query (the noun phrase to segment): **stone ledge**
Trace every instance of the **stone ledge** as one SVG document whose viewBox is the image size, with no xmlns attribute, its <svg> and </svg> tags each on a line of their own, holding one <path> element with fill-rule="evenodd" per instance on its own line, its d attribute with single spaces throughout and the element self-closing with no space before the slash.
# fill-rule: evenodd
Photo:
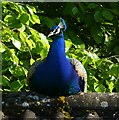
<svg viewBox="0 0 119 120">
<path fill-rule="evenodd" d="M 97 119 L 104 118 L 106 119 L 108 116 L 108 119 L 111 118 L 119 119 L 119 93 L 80 93 L 76 95 L 73 95 L 65 97 L 51 97 L 40 95 L 36 93 L 32 92 L 19 92 L 15 93 L 7 93 L 2 95 L 2 113 L 3 119 L 12 119 L 16 117 L 17 119 L 20 118 L 39 118 L 63 118 L 85 118 L 87 119 L 88 117 L 91 118 L 93 117 Z"/>
</svg>

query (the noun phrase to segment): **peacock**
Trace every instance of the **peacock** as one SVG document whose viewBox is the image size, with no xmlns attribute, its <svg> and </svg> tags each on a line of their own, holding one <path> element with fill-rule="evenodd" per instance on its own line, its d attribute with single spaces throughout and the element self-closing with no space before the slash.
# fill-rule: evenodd
<svg viewBox="0 0 119 120">
<path fill-rule="evenodd" d="M 30 90 L 36 92 L 40 94 L 51 96 L 66 96 L 76 94 L 79 92 L 86 92 L 87 90 L 87 74 L 85 69 L 81 62 L 74 58 L 69 58 L 66 56 L 65 49 L 65 43 L 63 31 L 65 31 L 67 27 L 65 22 L 64 19 L 60 18 L 60 23 L 57 25 L 51 28 L 48 37 L 50 37 L 53 41 L 51 45 L 47 56 L 44 60 L 35 62 L 30 68 L 28 74 L 28 83 Z"/>
</svg>

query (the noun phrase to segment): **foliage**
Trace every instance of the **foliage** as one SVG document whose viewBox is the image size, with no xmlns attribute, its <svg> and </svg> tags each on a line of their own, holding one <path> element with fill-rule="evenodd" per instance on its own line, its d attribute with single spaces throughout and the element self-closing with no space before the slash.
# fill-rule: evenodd
<svg viewBox="0 0 119 120">
<path fill-rule="evenodd" d="M 65 33 L 66 47 L 66 53 L 68 57 L 73 57 L 79 59 L 87 70 L 88 78 L 88 91 L 95 92 L 108 92 L 119 91 L 119 73 L 118 75 L 119 67 L 119 46 L 118 42 L 119 34 L 119 20 L 118 22 L 119 14 L 119 3 L 57 3 L 24 3 L 2 2 L 2 21 L 0 21 L 2 25 L 2 43 L 0 43 L 0 51 L 2 54 L 2 87 L 3 85 L 2 91 L 15 91 L 28 90 L 27 80 L 26 79 L 28 71 L 30 65 L 32 65 L 35 61 L 44 59 L 47 55 L 51 42 L 51 40 L 47 37 L 46 37 L 49 31 L 50 27 L 58 23 L 60 17 L 64 18 L 66 22 L 68 27 Z"/>
</svg>

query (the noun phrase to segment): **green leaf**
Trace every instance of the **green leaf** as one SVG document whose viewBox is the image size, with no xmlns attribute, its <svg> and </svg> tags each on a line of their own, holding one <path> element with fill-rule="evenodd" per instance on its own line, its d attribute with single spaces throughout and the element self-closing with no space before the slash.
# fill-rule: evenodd
<svg viewBox="0 0 119 120">
<path fill-rule="evenodd" d="M 98 55 L 92 52 L 89 52 L 85 51 L 85 55 L 86 54 L 91 58 L 95 60 L 99 60 L 99 57 L 97 56 Z"/>
<path fill-rule="evenodd" d="M 43 38 L 40 38 L 40 36 L 41 34 L 37 31 L 35 29 L 29 27 L 29 29 L 32 35 L 31 35 L 31 38 L 35 43 Z M 42 36 L 41 36 L 42 37 Z M 46 39 L 46 38 L 45 39 Z"/>
<path fill-rule="evenodd" d="M 3 29 L 1 33 L 2 35 L 2 42 L 10 42 L 12 37 L 12 31 L 8 28 L 4 28 L 6 29 Z"/>
<path fill-rule="evenodd" d="M 83 3 L 80 3 L 79 7 L 81 10 L 84 15 L 85 13 L 85 7 Z"/>
<path fill-rule="evenodd" d="M 115 64 L 111 66 L 110 67 L 109 74 L 113 76 L 119 77 L 119 65 Z"/>
<path fill-rule="evenodd" d="M 33 24 L 37 23 L 40 24 L 40 20 L 38 16 L 34 14 L 34 10 L 36 9 L 31 7 L 30 9 L 30 6 L 26 6 L 28 9 L 30 13 L 30 20 Z"/>
<path fill-rule="evenodd" d="M 15 28 L 21 28 L 22 26 L 22 25 L 19 19 L 14 19 L 9 25 L 10 27 Z"/>
<path fill-rule="evenodd" d="M 64 9 L 63 13 L 65 14 L 63 15 L 68 15 L 72 16 L 73 14 L 72 15 L 73 11 L 72 11 L 75 6 L 73 2 L 72 4 L 69 3 L 68 2 Z"/>
<path fill-rule="evenodd" d="M 21 39 L 23 34 L 21 32 L 21 36 L 20 33 L 15 34 L 13 36 L 13 41 L 14 39 L 16 44 L 12 44 L 21 51 L 25 52 L 29 49 L 26 47 L 26 43 L 24 42 L 27 42 Z M 19 43 L 18 44 L 17 46 L 17 43 L 18 42 L 21 42 Z M 24 31 L 19 31 L 22 32 Z M 25 35 L 25 37 L 26 37 L 26 36 Z M 20 44 L 21 44 L 21 45 L 20 46 Z M 17 42 L 16 42 L 16 41 L 17 41 Z"/>
<path fill-rule="evenodd" d="M 39 33 L 39 36 L 43 42 L 44 43 L 48 45 L 49 45 L 49 44 L 48 40 L 47 40 L 45 35 L 41 33 Z"/>
<path fill-rule="evenodd" d="M 13 91 L 20 91 L 20 90 L 23 86 L 23 84 L 21 84 L 20 80 L 16 80 L 18 81 L 13 81 L 10 85 L 10 90 Z"/>
<path fill-rule="evenodd" d="M 99 10 L 95 12 L 94 17 L 95 21 L 97 22 L 102 21 L 102 15 L 101 10 L 100 12 Z"/>
<path fill-rule="evenodd" d="M 41 42 L 39 40 L 36 44 L 36 47 L 35 52 L 38 54 L 40 54 L 41 58 L 42 59 L 46 57 L 48 52 L 48 51 L 47 47 L 43 46 Z"/>
<path fill-rule="evenodd" d="M 115 53 L 119 55 L 119 47 L 118 46 L 114 48 Z"/>
<path fill-rule="evenodd" d="M 33 48 L 33 44 L 31 43 L 33 43 L 32 40 L 26 40 L 26 42 L 30 50 Z"/>
<path fill-rule="evenodd" d="M 2 86 L 9 86 L 10 82 L 10 80 L 7 76 L 3 75 L 2 78 Z"/>
<path fill-rule="evenodd" d="M 80 50 L 84 50 L 85 48 L 85 44 L 81 43 L 83 44 L 77 45 Z"/>
<path fill-rule="evenodd" d="M 88 8 L 93 9 L 97 7 L 97 4 L 93 3 L 89 3 L 88 6 Z"/>
<path fill-rule="evenodd" d="M 30 60 L 30 65 L 32 65 L 35 61 L 32 57 Z"/>
<path fill-rule="evenodd" d="M 23 31 L 23 33 L 26 28 L 25 25 L 21 23 L 21 27 L 17 29 L 19 30 L 17 31 Z"/>
<path fill-rule="evenodd" d="M 11 60 L 13 63 L 14 64 L 18 65 L 19 61 L 19 58 L 16 56 L 15 51 L 16 50 L 7 48 L 7 50 L 4 55 L 5 55 L 5 60 L 7 61 Z"/>
<path fill-rule="evenodd" d="M 8 23 L 12 23 L 15 18 L 11 15 L 6 15 L 4 19 L 4 21 Z"/>
<path fill-rule="evenodd" d="M 91 33 L 96 43 L 98 44 L 102 42 L 103 35 L 101 29 L 97 27 L 99 26 L 95 25 L 93 27 L 92 25 L 91 32 Z"/>
<path fill-rule="evenodd" d="M 119 91 L 119 80 L 118 78 L 115 86 L 117 91 L 118 93 Z"/>
<path fill-rule="evenodd" d="M 32 14 L 32 20 L 36 22 L 34 23 L 36 23 L 40 24 L 40 20 L 38 16 L 34 14 Z"/>
<path fill-rule="evenodd" d="M 21 30 L 19 35 L 23 43 L 25 43 L 27 38 L 24 32 L 22 31 Z"/>
<path fill-rule="evenodd" d="M 48 26 L 46 27 L 51 28 L 53 25 L 54 27 L 54 25 L 56 21 L 56 20 L 48 18 L 49 17 L 40 17 L 40 18 L 43 23 L 41 24 Z"/>
<path fill-rule="evenodd" d="M 96 92 L 101 92 L 105 91 L 105 89 L 104 85 L 100 84 L 95 88 Z"/>
<path fill-rule="evenodd" d="M 5 22 L 8 23 L 9 26 L 13 28 L 20 28 L 22 26 L 19 19 L 15 17 L 17 16 L 13 15 L 6 15 L 4 19 Z"/>
<path fill-rule="evenodd" d="M 71 39 L 70 41 L 69 39 L 65 41 L 66 45 L 65 50 L 67 53 L 68 51 L 71 47 L 73 45 Z"/>
<path fill-rule="evenodd" d="M 33 10 L 31 9 L 29 5 L 26 6 L 30 13 L 31 14 L 33 14 Z"/>
<path fill-rule="evenodd" d="M 28 6 L 35 14 L 36 12 L 36 8 L 33 6 Z"/>
<path fill-rule="evenodd" d="M 114 17 L 114 15 L 108 10 L 103 10 L 102 12 L 103 18 L 104 16 L 107 20 L 111 20 L 111 22 Z"/>
<path fill-rule="evenodd" d="M 118 9 L 110 9 L 110 11 L 114 14 L 118 16 L 119 14 L 119 13 Z"/>
<path fill-rule="evenodd" d="M 112 91 L 114 88 L 114 82 L 112 81 L 108 84 L 110 92 L 112 92 Z"/>
<path fill-rule="evenodd" d="M 77 7 L 73 7 L 72 12 L 74 15 L 78 13 L 78 8 Z"/>
<path fill-rule="evenodd" d="M 19 13 L 22 13 L 22 9 L 20 7 L 19 3 L 9 2 L 10 9 L 11 8 L 14 12 L 14 10 Z"/>
<path fill-rule="evenodd" d="M 5 1 L 3 3 L 2 1 L 2 6 L 6 7 L 5 6 L 9 3 L 6 1 Z"/>
<path fill-rule="evenodd" d="M 28 39 L 27 35 L 25 33 L 27 32 L 20 31 L 19 35 L 21 43 L 20 51 L 27 52 L 28 51 L 27 42 L 26 42 Z"/>
<path fill-rule="evenodd" d="M 0 44 L 0 53 L 2 53 L 6 50 L 4 45 L 2 45 L 1 41 Z"/>
<path fill-rule="evenodd" d="M 27 63 L 28 65 L 27 65 L 26 65 L 23 67 L 22 68 L 24 72 L 25 76 L 25 80 L 28 73 L 28 70 L 30 70 L 25 68 L 25 67 L 29 68 L 28 67 L 29 64 L 28 63 L 27 61 Z"/>
<path fill-rule="evenodd" d="M 20 20 L 24 25 L 29 19 L 29 15 L 27 13 L 23 13 L 22 15 L 21 13 Z"/>
<path fill-rule="evenodd" d="M 24 76 L 24 72 L 22 68 L 23 67 L 13 65 L 13 66 L 10 67 L 9 70 L 12 75 L 16 77 L 23 76 Z"/>
<path fill-rule="evenodd" d="M 21 45 L 20 41 L 19 41 L 12 37 L 12 39 L 11 39 L 14 46 L 20 50 L 21 46 Z"/>
</svg>

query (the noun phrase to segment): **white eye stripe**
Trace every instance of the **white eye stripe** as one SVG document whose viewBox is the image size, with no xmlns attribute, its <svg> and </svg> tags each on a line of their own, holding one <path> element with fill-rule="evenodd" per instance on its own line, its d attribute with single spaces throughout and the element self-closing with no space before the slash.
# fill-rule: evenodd
<svg viewBox="0 0 119 120">
<path fill-rule="evenodd" d="M 60 28 L 58 28 L 57 30 L 56 28 L 55 34 L 59 34 L 60 32 Z"/>
<path fill-rule="evenodd" d="M 56 29 L 55 29 L 51 32 L 55 33 Z"/>
<path fill-rule="evenodd" d="M 58 28 L 54 30 L 53 33 L 55 34 L 59 34 L 60 32 L 60 28 Z"/>
</svg>

